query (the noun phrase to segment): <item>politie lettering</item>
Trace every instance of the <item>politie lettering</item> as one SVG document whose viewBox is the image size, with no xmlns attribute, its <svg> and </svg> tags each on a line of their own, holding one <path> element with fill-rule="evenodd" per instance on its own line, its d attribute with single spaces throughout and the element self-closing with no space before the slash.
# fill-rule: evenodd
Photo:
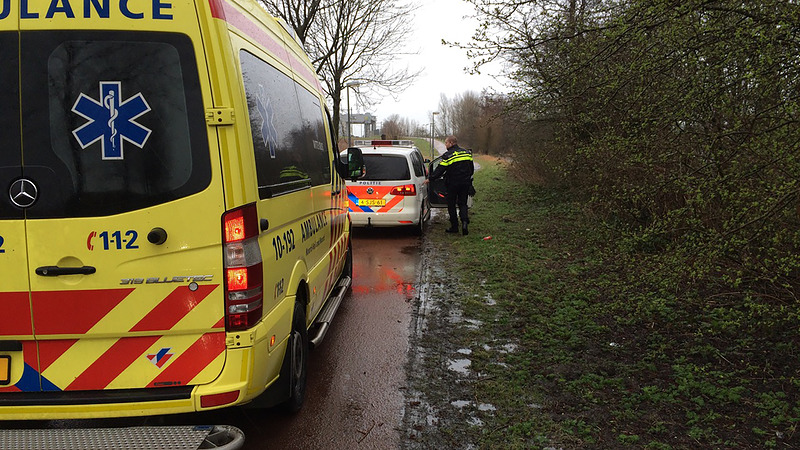
<svg viewBox="0 0 800 450">
<path fill-rule="evenodd" d="M 51 0 L 47 1 L 35 0 L 0 0 L 0 20 L 6 19 L 11 14 L 12 1 L 20 4 L 20 19 L 36 19 L 42 17 L 49 19 L 55 18 L 59 16 L 67 18 L 76 18 L 75 7 L 77 7 L 83 18 L 111 18 L 112 7 L 125 17 L 131 19 L 141 19 L 148 18 L 163 20 L 172 20 L 173 16 L 170 12 L 173 4 L 166 0 Z M 147 6 L 142 9 L 142 4 Z"/>
</svg>

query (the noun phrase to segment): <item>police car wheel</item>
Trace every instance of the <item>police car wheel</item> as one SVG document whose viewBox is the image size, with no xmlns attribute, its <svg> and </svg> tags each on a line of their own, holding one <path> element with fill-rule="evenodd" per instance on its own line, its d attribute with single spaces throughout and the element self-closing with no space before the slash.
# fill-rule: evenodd
<svg viewBox="0 0 800 450">
<path fill-rule="evenodd" d="M 414 230 L 414 234 L 418 236 L 422 236 L 424 233 L 425 219 L 424 208 L 419 208 L 421 209 L 418 223 L 415 227 Z"/>
<path fill-rule="evenodd" d="M 295 302 L 293 318 L 292 329 L 286 355 L 284 359 L 284 365 L 288 364 L 289 388 L 289 397 L 283 405 L 286 410 L 290 412 L 296 412 L 300 410 L 304 401 L 307 377 L 307 364 L 309 349 L 309 344 L 305 320 L 305 308 L 302 302 Z"/>
</svg>

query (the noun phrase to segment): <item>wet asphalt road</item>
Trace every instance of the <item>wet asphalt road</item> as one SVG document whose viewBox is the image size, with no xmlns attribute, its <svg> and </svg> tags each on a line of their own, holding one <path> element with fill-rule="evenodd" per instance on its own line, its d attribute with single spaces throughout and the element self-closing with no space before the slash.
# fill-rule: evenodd
<svg viewBox="0 0 800 450">
<path fill-rule="evenodd" d="M 354 281 L 351 293 L 345 298 L 323 343 L 310 354 L 307 401 L 299 413 L 291 416 L 275 411 L 260 415 L 245 409 L 237 409 L 235 423 L 225 422 L 238 426 L 246 433 L 245 449 L 354 449 L 392 449 L 398 447 L 404 404 L 405 365 L 409 336 L 409 325 L 421 263 L 420 238 L 398 229 L 356 229 L 353 236 L 354 258 Z"/>
</svg>

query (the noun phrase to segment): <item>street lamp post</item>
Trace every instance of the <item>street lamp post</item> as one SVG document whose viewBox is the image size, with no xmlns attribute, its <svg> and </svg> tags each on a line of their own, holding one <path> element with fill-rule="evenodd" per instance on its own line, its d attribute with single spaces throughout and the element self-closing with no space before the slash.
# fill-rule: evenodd
<svg viewBox="0 0 800 450">
<path fill-rule="evenodd" d="M 434 144 L 435 124 L 435 116 L 439 114 L 439 112 L 432 112 L 431 131 L 431 160 L 435 159 L 434 156 Z"/>
<path fill-rule="evenodd" d="M 354 87 L 358 87 L 361 83 L 353 81 L 346 83 L 345 88 L 347 92 L 347 111 L 348 119 L 347 117 L 348 133 L 348 147 L 352 147 L 351 128 L 351 113 L 349 95 L 349 89 L 347 88 Z"/>
</svg>

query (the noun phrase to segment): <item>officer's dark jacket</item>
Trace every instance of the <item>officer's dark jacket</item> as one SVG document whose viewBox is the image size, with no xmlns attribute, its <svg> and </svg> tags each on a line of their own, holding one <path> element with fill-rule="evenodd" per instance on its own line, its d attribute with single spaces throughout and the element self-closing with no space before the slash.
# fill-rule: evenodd
<svg viewBox="0 0 800 450">
<path fill-rule="evenodd" d="M 441 162 L 431 174 L 430 179 L 437 179 L 444 175 L 446 186 L 461 186 L 471 184 L 472 178 L 474 171 L 473 159 L 471 151 L 459 147 L 455 145 L 447 149 L 447 150 L 442 156 Z"/>
</svg>

